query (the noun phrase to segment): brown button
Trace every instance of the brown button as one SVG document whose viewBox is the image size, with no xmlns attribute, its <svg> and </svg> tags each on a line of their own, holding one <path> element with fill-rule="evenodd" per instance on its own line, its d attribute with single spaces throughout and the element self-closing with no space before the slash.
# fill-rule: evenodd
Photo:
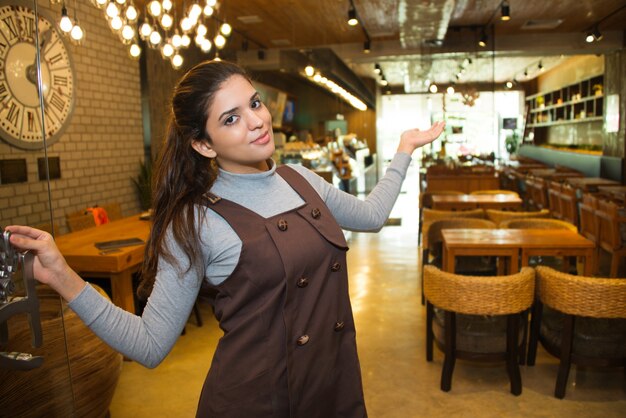
<svg viewBox="0 0 626 418">
<path fill-rule="evenodd" d="M 332 272 L 336 272 L 340 270 L 341 268 L 341 266 L 339 262 L 336 262 L 332 264 L 331 269 Z"/>
<path fill-rule="evenodd" d="M 337 321 L 334 326 L 334 330 L 337 332 L 343 330 L 345 325 L 343 321 Z"/>
<path fill-rule="evenodd" d="M 278 228 L 282 231 L 286 231 L 288 228 L 288 224 L 286 220 L 282 219 L 280 219 L 277 224 Z"/>
<path fill-rule="evenodd" d="M 297 339 L 297 345 L 300 346 L 306 345 L 309 341 L 309 336 L 307 335 L 303 335 Z"/>
<path fill-rule="evenodd" d="M 297 282 L 297 286 L 301 288 L 307 287 L 309 283 L 309 279 L 304 277 L 300 278 L 299 278 Z"/>
<path fill-rule="evenodd" d="M 311 215 L 314 219 L 318 219 L 321 215 L 321 211 L 317 208 L 316 208 L 311 211 Z"/>
</svg>

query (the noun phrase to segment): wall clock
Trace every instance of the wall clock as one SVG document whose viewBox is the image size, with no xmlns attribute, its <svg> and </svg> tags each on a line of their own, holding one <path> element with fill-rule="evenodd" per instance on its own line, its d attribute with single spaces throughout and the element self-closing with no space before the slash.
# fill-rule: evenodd
<svg viewBox="0 0 626 418">
<path fill-rule="evenodd" d="M 69 123 L 71 118 L 75 99 L 74 71 L 69 50 L 53 19 L 43 10 L 39 9 L 38 29 L 39 37 L 37 41 L 35 29 L 35 15 L 31 1 L 19 0 L 0 1 L 0 137 L 11 145 L 24 149 L 39 149 L 44 147 L 44 134 L 42 129 L 41 112 L 39 104 L 36 59 L 37 42 L 40 46 L 42 87 L 44 102 L 44 123 L 46 144 L 50 145 L 58 140 Z"/>
</svg>

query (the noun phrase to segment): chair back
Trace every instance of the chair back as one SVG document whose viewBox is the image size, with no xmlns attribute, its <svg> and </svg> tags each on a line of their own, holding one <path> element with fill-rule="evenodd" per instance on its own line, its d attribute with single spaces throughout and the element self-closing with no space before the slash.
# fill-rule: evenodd
<svg viewBox="0 0 626 418">
<path fill-rule="evenodd" d="M 473 315 L 506 315 L 522 312 L 530 307 L 534 300 L 535 274 L 533 268 L 525 267 L 517 274 L 505 276 L 465 276 L 444 272 L 434 266 L 428 265 L 424 267 L 424 289 L 425 295 L 429 302 L 438 307 L 448 311 Z"/>
<path fill-rule="evenodd" d="M 491 209 L 485 209 L 487 218 L 498 225 L 507 220 L 513 219 L 532 218 L 549 218 L 551 214 L 550 210 L 546 209 L 543 209 L 539 211 L 506 211 Z"/>
<path fill-rule="evenodd" d="M 527 176 L 526 181 L 526 186 L 528 193 L 528 199 L 530 206 L 538 210 L 546 208 L 549 208 L 547 193 L 547 189 L 545 184 L 545 180 L 539 177 Z"/>
<path fill-rule="evenodd" d="M 580 233 L 597 245 L 599 240 L 599 224 L 595 212 L 597 208 L 597 200 L 592 194 L 584 193 L 582 199 L 579 204 L 580 218 Z"/>
<path fill-rule="evenodd" d="M 538 294 L 543 303 L 561 312 L 571 315 L 598 318 L 626 318 L 626 280 L 615 278 L 605 278 L 576 276 L 554 270 L 548 267 L 538 266 L 536 270 L 538 277 Z"/>
<path fill-rule="evenodd" d="M 620 218 L 618 213 L 619 207 L 613 201 L 598 200 L 598 207 L 595 213 L 598 224 L 599 235 L 598 239 L 598 243 L 600 246 L 608 251 L 612 251 L 620 249 L 624 246 L 620 229 Z"/>
<path fill-rule="evenodd" d="M 563 185 L 561 191 L 558 196 L 559 200 L 559 205 L 561 212 L 561 219 L 577 226 L 578 226 L 579 222 L 578 215 L 578 203 L 575 189 L 568 185 Z"/>
<path fill-rule="evenodd" d="M 444 219 L 433 222 L 428 229 L 428 237 L 426 241 L 431 255 L 436 256 L 440 254 L 440 249 L 443 238 L 442 237 L 442 229 L 495 229 L 497 228 L 496 224 L 486 219 L 466 218 L 457 218 L 455 219 Z"/>
<path fill-rule="evenodd" d="M 66 217 L 67 226 L 70 232 L 81 230 L 96 226 L 96 223 L 92 213 L 88 211 L 80 211 L 67 214 Z"/>
<path fill-rule="evenodd" d="M 548 206 L 551 213 L 551 216 L 557 219 L 562 219 L 563 217 L 561 206 L 560 195 L 562 187 L 562 184 L 556 181 L 549 181 L 547 189 L 548 197 Z"/>
<path fill-rule="evenodd" d="M 475 209 L 463 211 L 447 211 L 424 208 L 422 211 L 422 243 L 423 247 L 428 247 L 428 243 L 427 239 L 428 235 L 428 231 L 431 224 L 436 221 L 445 219 L 466 218 L 472 218 L 485 219 L 485 211 L 482 209 Z"/>
<path fill-rule="evenodd" d="M 577 227 L 574 225 L 568 222 L 555 219 L 535 219 L 529 218 L 527 219 L 513 219 L 502 222 L 499 226 L 500 228 L 519 229 L 566 229 L 577 233 Z"/>
</svg>

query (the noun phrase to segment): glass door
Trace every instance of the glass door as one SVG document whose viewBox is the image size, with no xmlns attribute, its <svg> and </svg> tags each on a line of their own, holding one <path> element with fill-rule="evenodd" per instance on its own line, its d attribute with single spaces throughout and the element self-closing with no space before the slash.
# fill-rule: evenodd
<svg viewBox="0 0 626 418">
<path fill-rule="evenodd" d="M 68 347 L 68 334 L 77 323 L 54 291 L 36 283 L 32 273 L 33 255 L 18 253 L 9 243 L 5 226 L 15 224 L 30 225 L 54 234 L 56 229 L 53 219 L 50 179 L 58 174 L 58 160 L 48 158 L 49 146 L 62 135 L 64 115 L 71 113 L 64 100 L 71 77 L 71 69 L 64 68 L 64 59 L 68 46 L 59 31 L 56 18 L 50 12 L 50 2 L 35 0 L 1 0 L 0 5 L 0 226 L 2 235 L 0 239 L 0 415 L 15 417 L 65 417 L 77 415 Z M 65 88 L 60 90 L 54 85 L 61 83 Z"/>
</svg>

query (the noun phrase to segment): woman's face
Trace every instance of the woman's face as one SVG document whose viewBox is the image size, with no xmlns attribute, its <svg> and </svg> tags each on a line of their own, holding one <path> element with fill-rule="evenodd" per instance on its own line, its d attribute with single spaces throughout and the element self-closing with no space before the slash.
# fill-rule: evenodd
<svg viewBox="0 0 626 418">
<path fill-rule="evenodd" d="M 245 174 L 265 171 L 269 168 L 266 160 L 271 157 L 275 149 L 272 130 L 271 115 L 260 99 L 259 95 L 247 79 L 239 75 L 234 75 L 225 81 L 215 95 L 208 116 L 206 127 L 211 143 L 207 141 L 195 141 L 192 145 L 196 151 L 207 157 L 216 159 L 220 167 L 229 172 Z"/>
</svg>

